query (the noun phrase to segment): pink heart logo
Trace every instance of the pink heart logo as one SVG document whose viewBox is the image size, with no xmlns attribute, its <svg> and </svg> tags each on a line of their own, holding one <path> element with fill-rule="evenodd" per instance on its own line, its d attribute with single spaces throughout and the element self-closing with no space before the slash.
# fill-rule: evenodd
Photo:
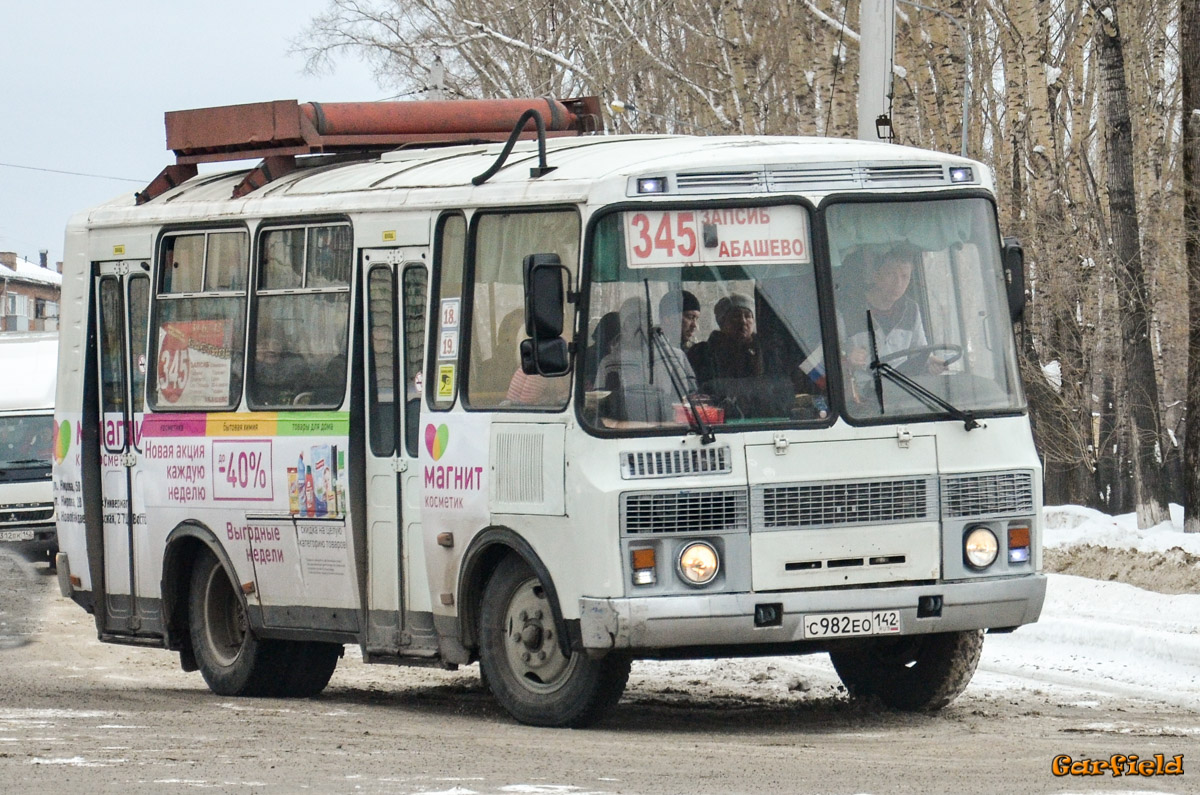
<svg viewBox="0 0 1200 795">
<path fill-rule="evenodd" d="M 425 431 L 425 442 L 426 448 L 433 460 L 439 460 L 445 452 L 448 444 L 448 438 L 449 434 L 448 427 L 444 424 L 435 427 L 433 424 L 427 424 Z"/>
</svg>

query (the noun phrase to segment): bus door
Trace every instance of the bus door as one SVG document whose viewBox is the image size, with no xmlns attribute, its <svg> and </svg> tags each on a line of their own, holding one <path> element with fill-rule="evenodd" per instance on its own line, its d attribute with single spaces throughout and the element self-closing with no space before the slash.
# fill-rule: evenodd
<svg viewBox="0 0 1200 795">
<path fill-rule="evenodd" d="M 137 465 L 144 406 L 148 302 L 150 289 L 147 262 L 102 262 L 95 282 L 99 349 L 100 405 L 104 583 L 106 630 L 122 634 L 153 630 L 160 624 L 157 606 L 157 573 L 149 570 L 148 541 L 144 532 L 145 510 L 141 473 Z M 139 603 L 139 596 L 143 591 L 154 596 Z"/>
<path fill-rule="evenodd" d="M 424 570 L 416 487 L 419 417 L 421 406 L 428 275 L 425 248 L 364 250 L 363 255 L 364 293 L 366 297 L 367 447 L 366 474 L 368 541 L 368 614 L 367 651 L 394 652 L 411 643 L 411 628 L 404 627 L 404 610 L 412 609 L 407 572 Z"/>
</svg>

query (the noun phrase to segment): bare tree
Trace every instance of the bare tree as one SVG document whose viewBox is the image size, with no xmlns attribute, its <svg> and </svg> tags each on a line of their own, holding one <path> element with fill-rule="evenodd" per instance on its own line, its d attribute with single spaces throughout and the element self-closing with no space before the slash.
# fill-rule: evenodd
<svg viewBox="0 0 1200 795">
<path fill-rule="evenodd" d="M 1187 395 L 1190 419 L 1200 413 L 1200 0 L 1180 0 L 1180 62 L 1184 137 L 1183 141 L 1184 225 L 1190 320 L 1188 339 Z M 1184 448 L 1185 506 L 1185 531 L 1200 532 L 1200 422 L 1189 422 L 1186 427 Z"/>
<path fill-rule="evenodd" d="M 1192 474 L 1200 512 L 1200 460 L 1181 467 L 1170 430 L 1183 427 L 1187 382 L 1188 316 L 1175 298 L 1187 288 L 1183 227 L 1183 122 L 1195 123 L 1179 93 L 1181 59 L 1200 32 L 1180 35 L 1180 13 L 1199 0 L 1091 0 L 1087 3 L 1046 3 L 1035 0 L 921 0 L 931 11 L 899 3 L 892 115 L 899 142 L 953 152 L 961 145 L 961 95 L 970 80 L 968 153 L 994 167 L 1002 228 L 1026 244 L 1030 300 L 1019 338 L 1036 439 L 1045 460 L 1047 501 L 1083 503 L 1121 513 L 1136 508 L 1143 523 L 1165 515 L 1167 495 L 1162 466 Z M 405 96 L 427 91 L 431 64 L 442 59 L 446 97 L 600 94 L 640 109 L 606 120 L 615 131 L 851 135 L 854 128 L 860 3 L 855 0 L 537 0 L 504 5 L 488 0 L 331 0 L 297 47 L 314 68 L 349 51 L 370 59 L 382 84 Z M 1192 237 L 1193 286 L 1200 279 Z M 1059 373 L 1052 384 L 1042 372 L 1049 364 Z M 969 47 L 973 69 L 965 74 L 964 47 Z M 1192 361 L 1200 361 L 1200 340 L 1193 340 Z M 1200 296 L 1193 298 L 1193 317 L 1200 317 Z"/>
<path fill-rule="evenodd" d="M 1148 527 L 1169 519 L 1168 504 L 1161 476 L 1163 451 L 1158 392 L 1150 334 L 1150 310 L 1142 258 L 1133 169 L 1133 140 L 1121 29 L 1114 0 L 1103 0 L 1093 4 L 1098 16 L 1095 32 L 1099 68 L 1104 92 L 1105 135 L 1108 172 L 1109 220 L 1118 296 L 1121 309 L 1122 364 L 1125 376 L 1124 389 L 1132 421 L 1132 431 L 1134 484 L 1137 491 L 1136 513 L 1139 527 Z"/>
</svg>

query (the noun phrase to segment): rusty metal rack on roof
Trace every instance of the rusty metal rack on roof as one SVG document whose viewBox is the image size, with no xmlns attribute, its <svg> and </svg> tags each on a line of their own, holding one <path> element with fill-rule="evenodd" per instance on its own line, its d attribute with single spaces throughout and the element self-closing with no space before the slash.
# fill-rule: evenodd
<svg viewBox="0 0 1200 795">
<path fill-rule="evenodd" d="M 167 147 L 176 154 L 176 163 L 165 168 L 136 198 L 138 204 L 146 203 L 197 174 L 197 163 L 263 158 L 234 189 L 234 199 L 298 169 L 297 156 L 352 153 L 366 156 L 402 146 L 432 146 L 506 140 L 525 112 L 534 109 L 544 117 L 546 136 L 580 135 L 601 130 L 600 102 L 596 96 L 559 100 L 548 98 L 351 103 L 301 103 L 285 100 L 167 112 L 165 116 Z M 532 120 L 525 127 L 521 137 L 534 137 L 538 133 Z"/>
</svg>

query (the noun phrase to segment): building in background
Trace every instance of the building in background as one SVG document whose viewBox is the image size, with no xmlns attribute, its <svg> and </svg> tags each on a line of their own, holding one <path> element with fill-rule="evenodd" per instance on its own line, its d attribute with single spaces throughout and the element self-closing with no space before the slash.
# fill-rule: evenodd
<svg viewBox="0 0 1200 795">
<path fill-rule="evenodd" d="M 59 304 L 61 288 L 61 261 L 54 270 L 49 267 L 47 250 L 41 250 L 40 255 L 40 264 L 31 263 L 12 252 L 0 252 L 0 331 L 56 331 L 58 327 Z"/>
</svg>

